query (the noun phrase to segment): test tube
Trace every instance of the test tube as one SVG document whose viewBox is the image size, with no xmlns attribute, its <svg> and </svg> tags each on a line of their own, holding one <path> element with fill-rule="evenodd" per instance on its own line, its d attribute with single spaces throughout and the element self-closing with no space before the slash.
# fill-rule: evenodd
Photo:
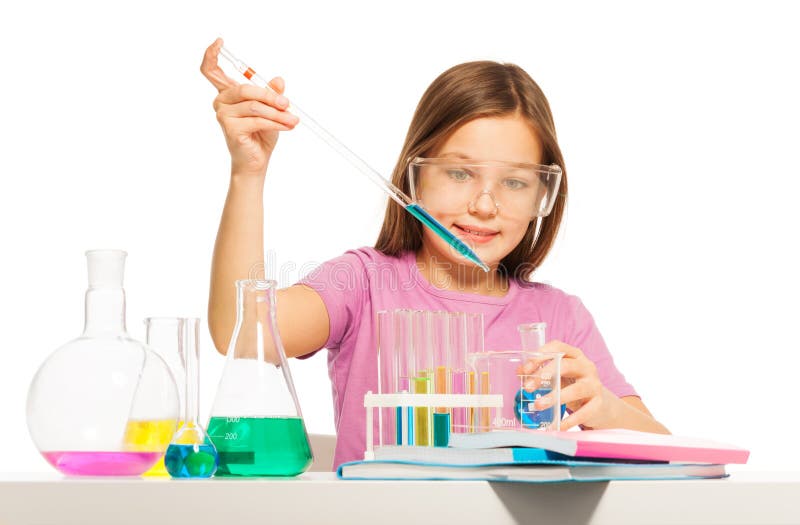
<svg viewBox="0 0 800 525">
<path fill-rule="evenodd" d="M 397 362 L 393 313 L 383 310 L 376 312 L 378 355 L 378 393 L 397 393 L 397 375 L 396 370 Z M 378 413 L 379 437 L 379 446 L 396 443 L 396 432 L 401 431 L 396 426 L 396 408 L 380 408 Z"/>
<path fill-rule="evenodd" d="M 456 394 L 468 394 L 468 379 L 466 365 L 467 344 L 466 340 L 467 334 L 466 315 L 462 312 L 451 312 L 449 316 L 450 340 L 451 384 L 451 393 Z M 468 407 L 453 407 L 451 411 L 451 430 L 455 433 L 465 433 L 468 429 Z"/>
<path fill-rule="evenodd" d="M 397 393 L 411 393 L 411 379 L 413 367 L 412 311 L 408 309 L 397 309 L 392 312 L 395 335 L 395 346 L 397 359 L 396 376 Z M 413 415 L 411 407 L 396 407 L 396 427 L 397 431 L 396 440 L 397 445 L 414 445 L 414 437 Z"/>
<path fill-rule="evenodd" d="M 432 390 L 432 381 L 433 377 L 430 320 L 430 311 L 415 310 L 412 314 L 412 331 L 414 354 L 414 373 L 412 381 L 412 389 L 415 394 L 430 394 Z M 414 425 L 415 437 L 414 444 L 418 446 L 431 446 L 431 407 L 415 407 L 414 412 Z"/>
<path fill-rule="evenodd" d="M 436 394 L 449 394 L 451 390 L 450 382 L 451 360 L 449 312 L 443 311 L 435 311 L 430 313 L 431 339 L 434 371 L 434 390 Z M 433 414 L 433 446 L 448 447 L 451 420 L 449 407 L 435 407 Z"/>
<path fill-rule="evenodd" d="M 468 356 L 475 358 L 485 352 L 484 345 L 484 321 L 483 314 L 479 313 L 466 313 L 467 335 L 467 350 Z M 468 383 L 468 391 L 472 394 L 489 394 L 489 376 L 488 369 L 484 370 L 476 370 L 474 369 L 469 372 Z M 470 408 L 470 431 L 484 431 L 488 430 L 488 422 L 490 418 L 490 408 Z"/>
</svg>

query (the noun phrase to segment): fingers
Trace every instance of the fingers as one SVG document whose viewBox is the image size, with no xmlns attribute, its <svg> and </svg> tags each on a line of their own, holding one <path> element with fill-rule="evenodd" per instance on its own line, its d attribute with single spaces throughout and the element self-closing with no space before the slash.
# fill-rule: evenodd
<svg viewBox="0 0 800 525">
<path fill-rule="evenodd" d="M 258 117 L 245 117 L 236 120 L 236 128 L 230 130 L 226 134 L 240 137 L 238 140 L 243 143 L 247 141 L 249 136 L 260 131 L 286 131 L 291 130 L 294 126 L 287 126 L 278 122 Z"/>
<path fill-rule="evenodd" d="M 218 65 L 218 56 L 223 44 L 222 38 L 217 38 L 206 50 L 200 68 L 201 73 L 221 92 L 226 89 L 236 86 L 239 83 L 228 77 Z"/>
<path fill-rule="evenodd" d="M 584 405 L 578 410 L 569 415 L 568 417 L 561 421 L 560 428 L 563 431 L 567 430 L 573 427 L 585 424 L 590 421 L 598 415 L 602 409 L 602 401 L 598 398 L 593 398 Z"/>
<path fill-rule="evenodd" d="M 257 101 L 249 100 L 242 102 L 224 106 L 224 109 L 218 110 L 218 118 L 225 120 L 229 118 L 234 118 L 257 117 L 267 119 L 286 126 L 292 129 L 298 122 L 298 118 L 294 115 L 286 111 L 282 111 L 264 103 Z"/>
<path fill-rule="evenodd" d="M 269 86 L 275 91 L 279 94 L 283 93 L 285 89 L 285 81 L 280 77 L 275 77 L 269 82 Z"/>
<path fill-rule="evenodd" d="M 261 102 L 280 110 L 285 110 L 289 105 L 289 101 L 282 95 L 273 92 L 264 88 L 247 84 L 236 84 L 236 85 L 223 90 L 216 98 L 214 102 L 215 110 L 221 104 L 234 104 L 248 100 Z"/>
</svg>

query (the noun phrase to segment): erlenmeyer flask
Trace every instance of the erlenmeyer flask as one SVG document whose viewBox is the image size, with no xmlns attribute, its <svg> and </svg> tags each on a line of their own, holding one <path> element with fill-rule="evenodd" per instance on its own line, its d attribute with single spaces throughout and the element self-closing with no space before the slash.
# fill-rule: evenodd
<svg viewBox="0 0 800 525">
<path fill-rule="evenodd" d="M 183 422 L 172 438 L 166 453 L 164 461 L 166 470 L 173 478 L 208 478 L 214 474 L 218 465 L 218 457 L 216 449 L 199 422 L 199 359 L 198 332 L 199 318 L 179 318 L 181 356 L 183 357 L 185 373 L 185 399 Z"/>
<path fill-rule="evenodd" d="M 219 384 L 208 427 L 208 433 L 219 453 L 219 467 L 216 476 L 293 476 L 303 472 L 310 466 L 313 458 L 287 361 L 277 329 L 275 291 L 276 281 L 241 280 L 236 282 L 237 294 L 237 320 L 227 354 L 226 364 Z"/>
<path fill-rule="evenodd" d="M 143 450 L 130 450 L 125 446 L 124 435 L 130 423 L 153 421 L 170 421 L 173 429 L 177 421 L 179 404 L 176 384 L 166 363 L 153 351 L 127 334 L 125 323 L 125 294 L 122 286 L 125 252 L 117 250 L 98 250 L 86 252 L 90 286 L 85 294 L 86 322 L 83 334 L 52 353 L 38 370 L 29 389 L 27 403 L 27 422 L 32 439 L 46 460 L 55 468 L 67 475 L 139 475 L 151 468 L 164 453 L 167 444 L 153 444 Z"/>
<path fill-rule="evenodd" d="M 183 319 L 175 317 L 149 317 L 144 320 L 147 345 L 157 353 L 168 365 L 178 388 L 180 414 L 182 418 L 185 411 L 186 375 L 182 345 L 182 333 Z M 162 420 L 158 421 L 129 421 L 124 438 L 125 449 L 133 451 L 150 450 L 155 445 L 159 448 L 166 448 L 171 441 L 176 428 L 174 420 Z M 153 467 L 142 475 L 146 476 L 169 476 L 162 457 Z M 184 420 L 179 420 L 178 427 L 182 424 Z"/>
</svg>

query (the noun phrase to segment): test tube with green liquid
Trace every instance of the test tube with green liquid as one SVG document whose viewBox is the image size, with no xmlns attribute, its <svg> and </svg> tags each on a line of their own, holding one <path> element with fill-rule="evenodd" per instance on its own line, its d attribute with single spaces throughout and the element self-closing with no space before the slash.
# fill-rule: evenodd
<svg viewBox="0 0 800 525">
<path fill-rule="evenodd" d="M 434 376 L 434 390 L 436 394 L 451 394 L 450 375 L 452 367 L 451 360 L 450 335 L 450 314 L 445 311 L 435 311 L 430 313 L 430 321 Z M 449 443 L 449 439 L 451 419 L 450 409 L 446 407 L 435 407 L 433 411 L 433 446 L 446 447 Z"/>
</svg>

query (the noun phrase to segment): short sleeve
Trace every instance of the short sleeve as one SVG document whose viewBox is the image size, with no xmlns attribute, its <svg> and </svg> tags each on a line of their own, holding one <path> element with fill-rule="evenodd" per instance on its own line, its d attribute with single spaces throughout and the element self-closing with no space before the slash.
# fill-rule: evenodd
<svg viewBox="0 0 800 525">
<path fill-rule="evenodd" d="M 319 294 L 327 310 L 330 324 L 329 335 L 324 347 L 330 350 L 338 350 L 342 342 L 352 331 L 356 320 L 360 319 L 364 298 L 367 294 L 368 281 L 364 263 L 357 251 L 348 251 L 343 255 L 325 262 L 313 270 L 297 283 L 311 288 Z M 303 357 L 309 357 L 312 353 Z"/>
<path fill-rule="evenodd" d="M 569 340 L 564 342 L 581 350 L 595 365 L 602 384 L 612 392 L 619 397 L 630 396 L 638 396 L 636 390 L 626 380 L 622 373 L 618 370 L 608 349 L 598 329 L 592 316 L 579 298 L 574 296 L 569 296 L 574 323 Z"/>
</svg>

